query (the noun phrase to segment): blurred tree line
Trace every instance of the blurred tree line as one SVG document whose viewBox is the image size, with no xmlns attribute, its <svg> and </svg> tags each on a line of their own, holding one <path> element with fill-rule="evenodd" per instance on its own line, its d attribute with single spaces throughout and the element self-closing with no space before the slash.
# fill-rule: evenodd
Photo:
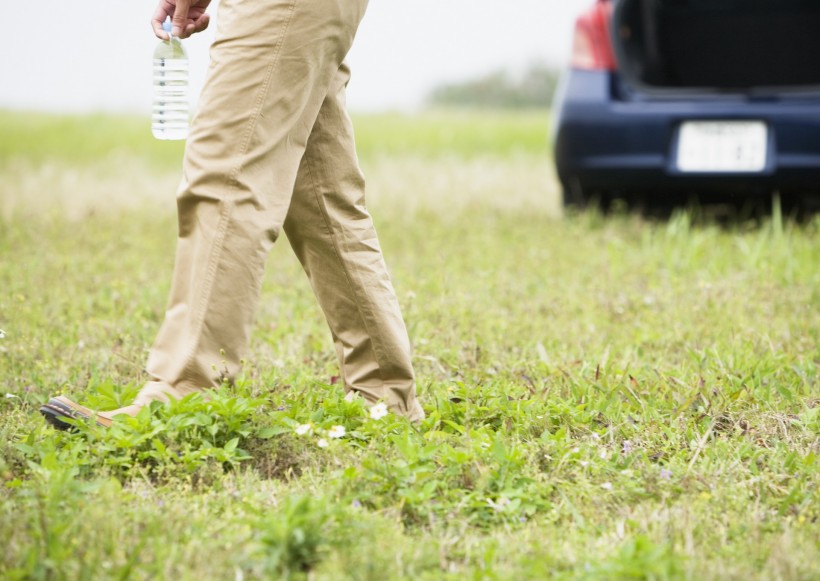
<svg viewBox="0 0 820 581">
<path fill-rule="evenodd" d="M 435 106 L 458 106 L 500 108 L 544 108 L 550 105 L 558 80 L 558 71 L 544 63 L 533 64 L 521 75 L 514 75 L 507 71 L 497 71 L 476 79 L 444 85 L 434 88 L 428 97 L 428 104 Z"/>
</svg>

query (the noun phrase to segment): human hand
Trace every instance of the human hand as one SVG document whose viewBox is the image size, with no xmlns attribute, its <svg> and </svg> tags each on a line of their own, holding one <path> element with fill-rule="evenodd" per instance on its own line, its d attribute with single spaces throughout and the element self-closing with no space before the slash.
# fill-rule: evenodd
<svg viewBox="0 0 820 581">
<path fill-rule="evenodd" d="M 152 27 L 156 36 L 161 39 L 166 40 L 170 39 L 168 33 L 163 30 L 162 25 L 169 15 L 172 19 L 172 36 L 185 39 L 195 33 L 205 30 L 209 24 L 210 16 L 205 12 L 211 0 L 160 0 L 151 21 Z"/>
</svg>

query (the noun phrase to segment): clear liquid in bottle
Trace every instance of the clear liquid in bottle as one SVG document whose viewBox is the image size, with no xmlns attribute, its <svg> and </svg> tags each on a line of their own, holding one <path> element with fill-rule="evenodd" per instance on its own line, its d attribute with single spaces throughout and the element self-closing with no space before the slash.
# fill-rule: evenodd
<svg viewBox="0 0 820 581">
<path fill-rule="evenodd" d="M 173 37 L 169 40 L 160 42 L 153 55 L 153 95 L 152 132 L 155 138 L 163 140 L 181 140 L 187 138 L 189 127 L 188 57 L 179 39 Z M 171 24 L 169 19 L 162 27 L 170 34 Z"/>
</svg>

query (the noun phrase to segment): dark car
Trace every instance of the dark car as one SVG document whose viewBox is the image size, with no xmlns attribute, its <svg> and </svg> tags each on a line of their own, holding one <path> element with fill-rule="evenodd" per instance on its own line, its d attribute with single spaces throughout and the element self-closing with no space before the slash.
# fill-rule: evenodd
<svg viewBox="0 0 820 581">
<path fill-rule="evenodd" d="M 599 0 L 577 20 L 571 66 L 565 73 L 555 101 L 554 155 L 566 205 L 582 205 L 593 198 L 605 203 L 617 197 L 662 205 L 692 194 L 749 197 L 772 194 L 820 200 L 820 0 Z"/>
</svg>

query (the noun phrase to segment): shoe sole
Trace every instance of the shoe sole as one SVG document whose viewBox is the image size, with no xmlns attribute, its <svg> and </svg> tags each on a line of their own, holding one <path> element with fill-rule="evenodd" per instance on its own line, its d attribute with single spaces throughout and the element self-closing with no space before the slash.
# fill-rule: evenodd
<svg viewBox="0 0 820 581">
<path fill-rule="evenodd" d="M 65 431 L 73 431 L 77 430 L 76 421 L 91 421 L 92 417 L 76 409 L 57 399 L 51 398 L 47 403 L 42 405 L 39 410 L 47 422 L 57 429 Z M 97 425 L 103 427 L 108 427 L 103 422 L 96 421 Z"/>
</svg>

